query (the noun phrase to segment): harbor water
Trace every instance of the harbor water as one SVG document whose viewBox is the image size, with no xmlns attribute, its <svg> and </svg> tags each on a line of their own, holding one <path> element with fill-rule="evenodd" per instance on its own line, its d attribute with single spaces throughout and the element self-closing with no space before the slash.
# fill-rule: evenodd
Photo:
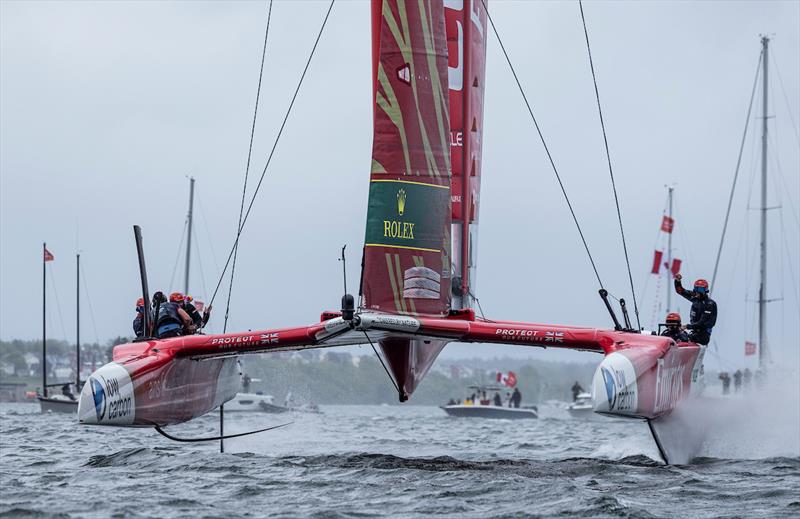
<svg viewBox="0 0 800 519">
<path fill-rule="evenodd" d="M 226 452 L 221 454 L 217 443 L 175 443 L 148 429 L 125 429 L 79 426 L 73 416 L 42 414 L 34 404 L 1 404 L 0 409 L 0 517 L 357 517 L 390 516 L 522 517 L 539 516 L 588 517 L 795 517 L 800 516 L 800 458 L 792 442 L 771 452 L 755 452 L 743 458 L 699 457 L 689 466 L 663 466 L 645 424 L 599 417 L 592 420 L 573 419 L 560 405 L 541 405 L 539 420 L 482 420 L 448 417 L 439 408 L 416 406 L 323 406 L 321 414 L 226 414 L 226 434 L 287 422 L 291 425 L 265 433 L 226 441 Z M 216 413 L 168 431 L 183 438 L 216 434 Z"/>
</svg>

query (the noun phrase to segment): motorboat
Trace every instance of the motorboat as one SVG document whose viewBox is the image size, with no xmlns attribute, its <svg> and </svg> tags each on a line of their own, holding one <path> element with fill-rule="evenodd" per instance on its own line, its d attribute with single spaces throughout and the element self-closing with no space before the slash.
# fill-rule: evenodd
<svg viewBox="0 0 800 519">
<path fill-rule="evenodd" d="M 538 418 L 538 410 L 536 406 L 527 406 L 518 408 L 498 406 L 492 404 L 488 405 L 476 404 L 456 404 L 450 405 L 440 406 L 448 415 L 458 417 L 480 418 L 501 419 L 531 419 Z"/>
<path fill-rule="evenodd" d="M 493 386 L 469 386 L 475 391 L 472 397 L 465 399 L 463 403 L 450 401 L 447 405 L 440 406 L 448 415 L 458 417 L 501 419 L 529 419 L 538 418 L 538 408 L 534 406 L 513 406 L 509 400 L 503 405 L 498 394 L 509 387 Z M 494 399 L 485 398 L 481 399 L 477 395 L 485 394 L 497 393 Z"/>
<path fill-rule="evenodd" d="M 567 406 L 567 410 L 572 417 L 579 418 L 587 418 L 594 417 L 592 395 L 586 391 L 578 394 L 573 402 Z"/>
<path fill-rule="evenodd" d="M 285 412 L 283 411 L 276 411 L 272 409 L 281 407 L 274 404 L 274 397 L 271 395 L 266 395 L 258 393 L 237 393 L 233 399 L 225 403 L 225 412 Z"/>
</svg>

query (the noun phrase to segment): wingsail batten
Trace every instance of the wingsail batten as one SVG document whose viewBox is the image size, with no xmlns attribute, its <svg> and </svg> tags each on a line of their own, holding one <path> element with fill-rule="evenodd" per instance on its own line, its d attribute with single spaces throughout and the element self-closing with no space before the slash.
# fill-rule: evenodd
<svg viewBox="0 0 800 519">
<path fill-rule="evenodd" d="M 399 314 L 445 316 L 450 309 L 451 279 L 450 259 L 451 237 L 449 117 L 447 99 L 447 49 L 444 28 L 444 8 L 440 0 L 409 2 L 386 0 L 373 3 L 373 33 L 374 113 L 374 135 L 362 278 L 362 307 L 369 310 Z"/>
</svg>

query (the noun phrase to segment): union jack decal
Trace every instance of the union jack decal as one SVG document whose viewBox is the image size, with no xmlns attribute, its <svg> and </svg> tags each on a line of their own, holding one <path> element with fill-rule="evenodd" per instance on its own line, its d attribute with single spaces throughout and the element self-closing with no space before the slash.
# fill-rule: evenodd
<svg viewBox="0 0 800 519">
<path fill-rule="evenodd" d="M 276 331 L 275 333 L 261 334 L 261 338 L 260 343 L 263 344 L 277 344 L 279 341 L 278 333 Z"/>
<path fill-rule="evenodd" d="M 545 334 L 545 342 L 554 342 L 563 343 L 564 337 L 564 332 L 548 331 Z"/>
</svg>

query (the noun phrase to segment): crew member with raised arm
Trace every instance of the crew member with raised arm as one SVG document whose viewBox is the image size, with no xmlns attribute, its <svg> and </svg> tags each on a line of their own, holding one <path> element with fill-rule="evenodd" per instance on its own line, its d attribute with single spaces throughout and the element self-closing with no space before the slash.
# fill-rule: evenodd
<svg viewBox="0 0 800 519">
<path fill-rule="evenodd" d="M 693 291 L 688 291 L 684 289 L 681 283 L 682 276 L 679 273 L 675 275 L 674 285 L 677 293 L 692 303 L 690 313 L 690 322 L 686 327 L 690 333 L 689 337 L 691 341 L 703 345 L 707 345 L 710 340 L 710 336 L 717 319 L 717 309 L 716 302 L 708 296 L 709 284 L 705 279 L 699 279 L 695 282 Z"/>
</svg>

